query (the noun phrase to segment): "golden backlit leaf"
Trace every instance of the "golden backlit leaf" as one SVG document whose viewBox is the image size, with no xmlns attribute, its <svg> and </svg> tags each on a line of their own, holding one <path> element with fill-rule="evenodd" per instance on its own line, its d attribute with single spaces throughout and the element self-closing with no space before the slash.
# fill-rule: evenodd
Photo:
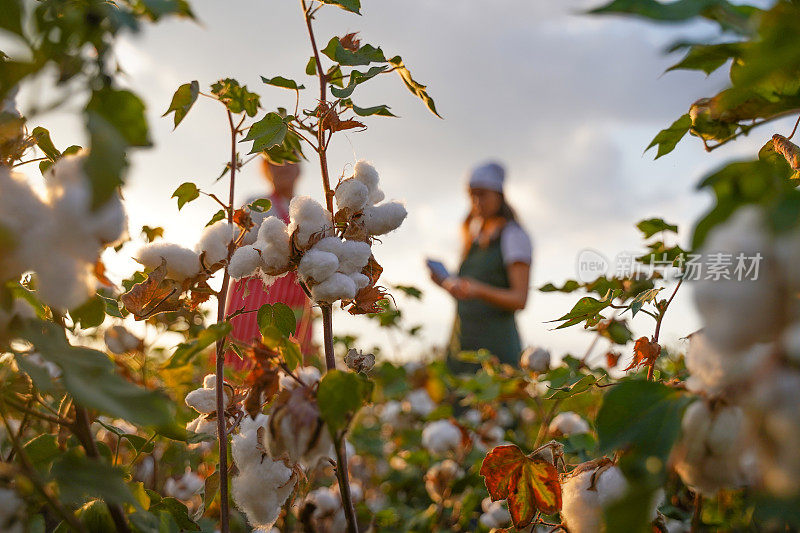
<svg viewBox="0 0 800 533">
<path fill-rule="evenodd" d="M 180 308 L 181 285 L 173 280 L 166 279 L 166 261 L 162 259 L 161 265 L 152 271 L 143 282 L 135 284 L 129 291 L 122 295 L 120 299 L 127 310 L 133 314 L 136 320 L 142 320 L 159 313 L 176 310 Z"/>
</svg>

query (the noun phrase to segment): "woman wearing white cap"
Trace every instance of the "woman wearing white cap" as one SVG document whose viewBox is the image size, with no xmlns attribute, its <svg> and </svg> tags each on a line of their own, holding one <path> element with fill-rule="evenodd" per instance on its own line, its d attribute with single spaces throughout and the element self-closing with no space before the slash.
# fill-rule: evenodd
<svg viewBox="0 0 800 533">
<path fill-rule="evenodd" d="M 471 209 L 463 224 L 464 245 L 462 262 L 457 276 L 437 281 L 457 299 L 457 313 L 448 354 L 448 364 L 454 372 L 473 371 L 475 367 L 457 360 L 455 356 L 461 351 L 487 349 L 504 363 L 518 365 L 521 344 L 514 317 L 515 312 L 524 308 L 527 301 L 530 271 L 532 260 L 532 245 L 528 235 L 517 222 L 514 212 L 506 201 L 503 191 L 505 172 L 501 164 L 490 162 L 474 168 L 469 178 L 469 192 L 471 200 Z"/>
</svg>

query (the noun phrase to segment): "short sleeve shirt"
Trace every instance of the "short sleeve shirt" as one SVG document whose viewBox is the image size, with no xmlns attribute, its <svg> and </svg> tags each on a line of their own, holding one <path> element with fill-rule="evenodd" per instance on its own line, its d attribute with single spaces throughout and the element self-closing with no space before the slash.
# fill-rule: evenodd
<svg viewBox="0 0 800 533">
<path fill-rule="evenodd" d="M 500 235 L 501 243 L 501 251 L 503 258 L 503 262 L 507 266 L 517 262 L 521 262 L 530 265 L 532 264 L 532 243 L 530 238 L 526 231 L 517 223 L 513 221 L 509 221 L 503 228 Z M 470 230 L 476 240 L 480 228 L 481 222 L 477 218 L 472 221 Z"/>
</svg>

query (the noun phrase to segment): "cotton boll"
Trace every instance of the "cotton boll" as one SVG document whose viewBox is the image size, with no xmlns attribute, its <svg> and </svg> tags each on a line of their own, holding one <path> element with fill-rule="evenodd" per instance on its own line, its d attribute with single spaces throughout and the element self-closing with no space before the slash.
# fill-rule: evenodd
<svg viewBox="0 0 800 533">
<path fill-rule="evenodd" d="M 356 287 L 354 281 L 346 275 L 338 272 L 335 272 L 327 279 L 311 288 L 312 298 L 317 302 L 324 302 L 331 303 L 341 299 L 349 300 L 354 298 L 356 293 Z"/>
<path fill-rule="evenodd" d="M 367 242 L 346 240 L 342 242 L 339 257 L 339 271 L 345 274 L 351 274 L 360 272 L 367 264 L 372 253 L 370 245 Z"/>
<path fill-rule="evenodd" d="M 145 245 L 139 250 L 133 258 L 147 268 L 154 269 L 160 266 L 163 258 L 167 264 L 167 277 L 176 281 L 182 281 L 188 278 L 196 276 L 200 271 L 201 267 L 198 254 L 193 251 L 176 244 L 170 243 L 156 242 Z"/>
<path fill-rule="evenodd" d="M 432 500 L 437 503 L 442 501 L 447 490 L 452 487 L 454 483 L 464 475 L 463 471 L 453 459 L 447 459 L 432 466 L 426 473 L 424 478 L 426 491 Z"/>
<path fill-rule="evenodd" d="M 231 453 L 235 463 L 239 466 L 240 470 L 256 463 L 260 463 L 263 458 L 264 454 L 263 450 L 267 449 L 259 440 L 259 429 L 264 428 L 261 432 L 266 436 L 269 417 L 259 412 L 255 419 L 246 414 L 240 425 L 239 432 L 232 437 L 231 442 Z"/>
<path fill-rule="evenodd" d="M 38 281 L 38 293 L 43 302 L 52 307 L 62 310 L 74 309 L 82 304 L 94 294 L 94 283 L 91 265 L 65 255 L 54 255 L 50 262 L 43 263 L 37 267 Z"/>
<path fill-rule="evenodd" d="M 104 333 L 104 341 L 110 352 L 119 355 L 136 350 L 141 346 L 142 340 L 131 333 L 124 327 L 118 325 L 107 329 Z"/>
<path fill-rule="evenodd" d="M 189 500 L 204 486 L 204 482 L 202 478 L 188 469 L 183 476 L 177 479 L 169 478 L 166 482 L 164 488 L 165 494 L 176 498 L 180 500 Z"/>
<path fill-rule="evenodd" d="M 332 515 L 341 508 L 341 501 L 338 495 L 330 489 L 326 487 L 320 487 L 308 493 L 307 500 L 313 502 L 315 506 L 313 517 L 317 519 L 328 517 Z"/>
<path fill-rule="evenodd" d="M 675 470 L 680 476 L 685 484 L 707 496 L 713 496 L 721 488 L 741 486 L 745 479 L 741 460 L 744 447 L 743 414 L 740 408 L 733 406 L 718 406 L 712 409 L 703 399 L 695 402 L 687 408 L 682 421 L 682 437 L 674 451 L 673 462 Z"/>
<path fill-rule="evenodd" d="M 491 502 L 491 498 L 485 498 L 481 503 L 483 513 L 479 519 L 479 523 L 486 527 L 495 529 L 508 526 L 511 521 L 511 515 L 504 505 L 502 501 Z"/>
<path fill-rule="evenodd" d="M 235 251 L 231 258 L 228 269 L 230 276 L 235 279 L 239 279 L 253 275 L 260 265 L 262 261 L 260 251 L 252 245 L 247 245 L 239 248 Z"/>
<path fill-rule="evenodd" d="M 596 533 L 603 530 L 603 509 L 623 496 L 628 488 L 626 481 L 616 466 L 602 467 L 598 470 L 587 470 L 566 479 L 562 485 L 562 502 L 561 517 L 571 533 Z M 594 487 L 591 486 L 594 477 Z"/>
<path fill-rule="evenodd" d="M 201 415 L 186 423 L 186 429 L 195 433 L 198 433 L 198 427 L 201 421 L 204 417 L 204 415 Z"/>
<path fill-rule="evenodd" d="M 297 481 L 293 471 L 280 461 L 274 461 L 267 456 L 263 461 L 250 464 L 247 469 L 240 468 L 240 474 L 234 477 L 232 481 L 232 493 L 235 503 L 246 515 L 249 523 L 254 527 L 269 529 L 277 521 L 283 504 L 294 491 Z"/>
<path fill-rule="evenodd" d="M 348 275 L 353 281 L 356 287 L 357 292 L 358 291 L 364 288 L 369 285 L 370 281 L 369 277 L 363 274 L 359 273 L 355 273 Z"/>
<path fill-rule="evenodd" d="M 380 416 L 381 422 L 394 425 L 399 421 L 402 410 L 402 405 L 399 401 L 391 400 L 383 404 Z"/>
<path fill-rule="evenodd" d="M 290 259 L 288 250 L 281 245 L 267 244 L 263 248 L 259 248 L 261 257 L 261 267 L 264 272 L 270 275 L 275 276 L 286 272 L 288 268 Z M 262 243 L 257 242 L 256 246 Z"/>
<path fill-rule="evenodd" d="M 457 451 L 461 444 L 462 434 L 458 427 L 447 420 L 438 420 L 428 423 L 424 428 L 422 434 L 422 444 L 431 454 L 436 455 Z"/>
<path fill-rule="evenodd" d="M 262 221 L 258 229 L 256 242 L 268 244 L 280 247 L 286 247 L 288 255 L 289 243 L 289 235 L 286 224 L 281 220 L 274 216 L 269 216 Z"/>
<path fill-rule="evenodd" d="M 317 242 L 313 247 L 314 250 L 329 252 L 337 256 L 337 258 L 342 254 L 343 244 L 344 241 L 337 237 L 327 237 Z"/>
<path fill-rule="evenodd" d="M 295 371 L 296 376 L 305 386 L 310 387 L 321 380 L 321 373 L 316 367 L 310 366 L 306 366 L 304 367 L 298 367 Z M 279 379 L 279 384 L 282 389 L 292 390 L 301 385 L 292 377 L 287 375 L 281 375 Z"/>
<path fill-rule="evenodd" d="M 354 171 L 354 179 L 359 181 L 365 185 L 371 191 L 377 188 L 379 180 L 379 176 L 377 171 L 372 164 L 365 160 L 360 160 L 355 164 Z"/>
<path fill-rule="evenodd" d="M 307 247 L 310 239 L 313 235 L 320 234 L 324 237 L 329 235 L 332 230 L 332 225 L 331 214 L 316 201 L 310 197 L 306 196 L 300 196 L 292 199 L 289 206 L 290 222 L 288 229 L 290 235 L 296 231 L 296 237 L 298 246 L 303 247 Z"/>
<path fill-rule="evenodd" d="M 554 417 L 549 426 L 549 433 L 567 436 L 571 435 L 588 433 L 590 430 L 588 423 L 576 413 L 572 412 L 562 412 Z"/>
<path fill-rule="evenodd" d="M 427 417 L 435 408 L 435 404 L 425 389 L 416 389 L 408 393 L 406 397 L 406 402 L 404 402 L 404 409 L 422 417 Z"/>
<path fill-rule="evenodd" d="M 348 209 L 353 212 L 361 211 L 365 207 L 370 195 L 368 187 L 363 183 L 354 179 L 349 179 L 341 182 L 336 189 L 335 196 L 339 209 Z"/>
<path fill-rule="evenodd" d="M 200 413 L 209 414 L 217 411 L 216 396 L 216 389 L 201 388 L 192 391 L 188 393 L 185 399 L 185 404 Z M 223 393 L 223 406 L 226 407 L 228 403 L 227 395 Z"/>
<path fill-rule="evenodd" d="M 721 350 L 740 351 L 755 343 L 769 340 L 781 324 L 780 312 L 783 295 L 777 282 L 776 264 L 762 211 L 755 207 L 746 207 L 738 209 L 730 219 L 710 232 L 702 252 L 707 258 L 712 254 L 724 253 L 731 254 L 735 259 L 740 253 L 747 257 L 755 257 L 757 253 L 762 256 L 757 279 L 721 279 L 717 280 L 704 278 L 694 283 L 695 302 L 706 326 L 705 333 L 709 341 Z"/>
<path fill-rule="evenodd" d="M 529 347 L 521 354 L 520 366 L 533 372 L 541 373 L 548 372 L 550 365 L 551 355 L 548 350 L 538 347 Z"/>
<path fill-rule="evenodd" d="M 385 199 L 385 194 L 380 188 L 376 188 L 371 191 L 368 201 L 370 205 L 375 205 L 381 202 Z"/>
<path fill-rule="evenodd" d="M 215 374 L 209 374 L 205 376 L 204 375 L 203 383 L 203 387 L 207 389 L 215 389 L 216 385 L 217 379 Z"/>
<path fill-rule="evenodd" d="M 230 244 L 235 238 L 235 226 L 225 221 L 218 221 L 204 229 L 199 240 L 194 250 L 199 254 L 205 252 L 204 263 L 207 267 L 225 260 L 228 256 L 228 249 Z"/>
<path fill-rule="evenodd" d="M 115 194 L 101 207 L 100 207 L 91 219 L 91 229 L 93 234 L 103 245 L 112 246 L 120 242 L 124 237 L 127 231 L 128 219 L 122 202 L 119 195 Z"/>
<path fill-rule="evenodd" d="M 339 267 L 339 260 L 337 256 L 329 252 L 317 250 L 313 248 L 305 253 L 298 266 L 298 273 L 305 279 L 313 279 L 314 281 L 321 282 L 329 278 Z"/>
<path fill-rule="evenodd" d="M 408 214 L 406 208 L 400 202 L 389 202 L 387 203 L 371 207 L 364 210 L 364 224 L 367 231 L 370 235 L 382 235 L 398 229 Z"/>
<path fill-rule="evenodd" d="M 713 396 L 718 396 L 740 383 L 749 379 L 755 369 L 762 365 L 768 358 L 772 350 L 771 344 L 756 344 L 740 351 L 723 352 L 709 341 L 704 331 L 698 331 L 690 336 L 689 347 L 685 356 L 685 363 L 690 375 L 686 382 L 687 389 L 693 392 L 704 393 Z"/>
</svg>

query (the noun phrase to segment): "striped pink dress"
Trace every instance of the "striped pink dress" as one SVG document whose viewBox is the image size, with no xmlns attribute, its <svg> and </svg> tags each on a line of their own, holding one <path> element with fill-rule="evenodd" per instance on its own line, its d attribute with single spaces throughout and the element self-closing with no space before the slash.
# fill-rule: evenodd
<svg viewBox="0 0 800 533">
<path fill-rule="evenodd" d="M 294 309 L 297 319 L 297 329 L 294 337 L 300 344 L 302 352 L 306 354 L 313 352 L 312 343 L 312 333 L 311 306 L 309 301 L 299 284 L 295 272 L 290 272 L 266 287 L 259 277 L 249 277 L 233 282 L 229 290 L 226 307 L 226 316 L 242 308 L 246 311 L 258 310 L 263 304 L 281 302 Z M 260 338 L 256 312 L 236 316 L 231 320 L 232 328 L 230 337 L 241 343 L 248 344 Z M 284 200 L 273 195 L 270 199 L 274 205 L 270 213 L 289 223 L 289 217 Z M 247 360 L 242 361 L 232 350 L 226 353 L 226 365 L 237 370 L 250 366 L 251 362 Z"/>
</svg>

